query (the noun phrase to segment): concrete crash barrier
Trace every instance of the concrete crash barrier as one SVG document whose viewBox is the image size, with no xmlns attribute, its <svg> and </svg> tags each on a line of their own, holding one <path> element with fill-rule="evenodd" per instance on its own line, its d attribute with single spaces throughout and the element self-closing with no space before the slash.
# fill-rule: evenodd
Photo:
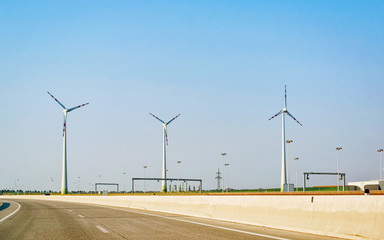
<svg viewBox="0 0 384 240">
<path fill-rule="evenodd" d="M 25 195 L 23 196 L 1 196 L 0 198 L 15 199 L 31 199 L 64 201 L 141 209 L 164 212 L 235 222 L 268 227 L 301 232 L 352 239 L 384 239 L 384 195 L 372 195 L 366 196 L 362 195 L 310 196 L 306 195 L 300 196 L 155 196 L 43 196 Z"/>
</svg>

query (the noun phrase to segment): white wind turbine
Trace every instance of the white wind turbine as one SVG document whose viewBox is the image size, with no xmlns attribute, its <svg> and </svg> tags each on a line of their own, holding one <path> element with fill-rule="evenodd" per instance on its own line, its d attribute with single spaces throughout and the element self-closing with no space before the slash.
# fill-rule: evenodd
<svg viewBox="0 0 384 240">
<path fill-rule="evenodd" d="M 149 114 L 151 115 L 158 120 L 163 124 L 163 166 L 162 179 L 163 177 L 162 184 L 162 192 L 167 192 L 167 180 L 166 159 L 166 145 L 168 145 L 167 132 L 167 126 L 174 120 L 181 115 L 179 114 L 170 120 L 171 121 L 165 122 L 156 116 L 151 113 Z"/>
<path fill-rule="evenodd" d="M 68 109 L 56 99 L 53 95 L 48 92 L 47 92 L 63 109 L 64 118 L 63 133 L 63 156 L 62 175 L 62 179 L 61 194 L 66 194 L 68 193 L 67 174 L 67 154 L 66 135 L 66 125 L 67 113 L 72 111 L 76 109 L 84 106 L 90 103 L 87 103 Z"/>
<path fill-rule="evenodd" d="M 287 107 L 287 97 L 286 84 L 285 87 L 285 95 L 284 108 L 276 114 L 269 119 L 270 120 L 281 114 L 282 114 L 282 159 L 281 178 L 281 192 L 284 192 L 284 186 L 287 186 L 287 188 L 288 188 L 287 184 L 286 164 L 286 153 L 285 146 L 286 142 L 285 137 L 285 114 L 286 114 L 292 118 L 299 124 L 302 126 L 302 124 L 294 117 L 288 112 Z M 286 190 L 290 191 L 289 190 L 289 189 Z"/>
</svg>

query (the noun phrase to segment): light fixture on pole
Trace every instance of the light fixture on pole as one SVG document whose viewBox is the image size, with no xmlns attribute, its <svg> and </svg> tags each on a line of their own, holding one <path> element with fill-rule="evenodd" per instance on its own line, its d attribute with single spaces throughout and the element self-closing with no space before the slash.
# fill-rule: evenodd
<svg viewBox="0 0 384 240">
<path fill-rule="evenodd" d="M 162 180 L 162 192 L 167 192 L 167 178 L 166 161 L 166 145 L 168 145 L 167 130 L 167 126 L 178 117 L 181 115 L 179 114 L 167 122 L 165 122 L 156 116 L 151 113 L 149 114 L 158 120 L 163 124 L 163 165 L 162 178 L 165 180 Z"/>
<path fill-rule="evenodd" d="M 147 166 L 143 166 L 144 172 L 144 178 L 146 178 L 146 170 Z M 144 179 L 144 193 L 146 193 L 146 184 Z"/>
<path fill-rule="evenodd" d="M 179 192 L 180 191 L 179 180 L 179 166 L 181 162 L 182 161 L 177 161 L 178 170 L 178 174 L 177 187 L 177 191 Z"/>
<path fill-rule="evenodd" d="M 16 179 L 15 182 L 15 188 L 14 189 L 16 193 L 18 191 L 17 187 L 18 188 L 19 179 Z"/>
<path fill-rule="evenodd" d="M 288 191 L 290 191 L 289 185 L 290 183 L 290 165 L 289 150 L 289 144 L 293 142 L 293 140 L 286 140 L 287 146 L 287 154 L 286 152 L 287 158 L 287 177 Z"/>
<path fill-rule="evenodd" d="M 123 172 L 123 184 L 123 188 L 124 186 L 125 185 L 127 184 L 125 184 L 124 183 L 125 183 L 125 178 L 126 172 Z M 126 185 L 125 188 L 125 192 L 127 192 L 127 188 L 126 190 L 127 186 Z M 124 190 L 123 189 L 123 191 L 124 191 Z"/>
<path fill-rule="evenodd" d="M 302 124 L 294 117 L 288 112 L 287 107 L 287 102 L 286 85 L 285 88 L 285 98 L 284 105 L 283 109 L 269 119 L 270 120 L 276 117 L 281 114 L 282 114 L 282 157 L 281 176 L 281 192 L 284 192 L 284 186 L 287 186 L 287 182 L 286 165 L 286 156 L 285 143 L 286 145 L 285 138 L 285 115 L 287 115 L 291 117 L 293 119 L 300 125 L 302 126 Z"/>
<path fill-rule="evenodd" d="M 222 157 L 222 161 L 223 165 L 221 166 L 223 166 L 222 177 L 222 194 L 224 191 L 224 155 L 225 157 L 226 153 L 221 153 Z"/>
<path fill-rule="evenodd" d="M 376 151 L 380 153 L 380 180 L 384 179 L 382 177 L 383 166 L 382 168 L 383 165 L 382 164 L 382 155 L 383 149 L 379 149 Z"/>
<path fill-rule="evenodd" d="M 68 192 L 67 170 L 67 152 L 66 133 L 66 127 L 67 113 L 68 113 L 76 109 L 84 106 L 90 103 L 87 103 L 68 109 L 56 99 L 53 95 L 48 92 L 47 92 L 63 109 L 64 118 L 63 133 L 63 152 L 62 179 L 61 194 L 67 194 Z"/>
<path fill-rule="evenodd" d="M 342 147 L 338 147 L 336 148 L 337 152 L 337 191 L 339 191 L 339 151 L 342 150 Z"/>
<path fill-rule="evenodd" d="M 54 180 L 51 176 L 50 180 L 51 180 L 52 189 L 51 192 L 53 192 L 54 186 Z"/>
<path fill-rule="evenodd" d="M 78 177 L 77 186 L 78 184 L 77 188 L 78 186 L 78 191 L 80 194 L 80 177 Z"/>
<path fill-rule="evenodd" d="M 226 178 L 226 190 L 228 193 L 228 168 L 229 164 L 227 163 L 224 165 L 227 167 Z"/>
<path fill-rule="evenodd" d="M 296 191 L 298 191 L 298 162 L 299 158 L 297 157 L 294 158 L 294 159 L 296 162 Z"/>
</svg>

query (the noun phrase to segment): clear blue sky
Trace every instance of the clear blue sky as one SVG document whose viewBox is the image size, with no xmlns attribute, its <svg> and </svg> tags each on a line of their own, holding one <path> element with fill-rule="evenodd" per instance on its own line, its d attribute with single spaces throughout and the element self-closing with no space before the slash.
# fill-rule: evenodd
<svg viewBox="0 0 384 240">
<path fill-rule="evenodd" d="M 123 178 L 143 177 L 143 165 L 148 165 L 147 177 L 160 177 L 162 166 L 162 125 L 148 114 L 153 113 L 166 121 L 181 112 L 180 117 L 169 126 L 168 177 L 177 177 L 176 161 L 181 160 L 180 177 L 203 178 L 205 188 L 216 188 L 215 173 L 221 166 L 220 152 L 226 152 L 229 165 L 229 187 L 240 188 L 279 187 L 281 159 L 281 118 L 267 120 L 283 107 L 284 83 L 288 91 L 288 109 L 304 126 L 300 126 L 291 119 L 287 119 L 287 137 L 295 140 L 290 146 L 289 157 L 300 157 L 299 171 L 336 171 L 336 146 L 344 147 L 340 155 L 340 169 L 347 173 L 347 182 L 379 178 L 379 156 L 376 150 L 384 147 L 383 107 L 384 97 L 384 2 L 378 1 L 128 1 L 0 1 L 0 165 L 0 189 L 15 187 L 15 183 L 25 189 L 60 189 L 62 154 L 62 110 L 45 91 L 49 91 L 69 107 L 90 101 L 87 106 L 68 114 L 68 174 L 70 191 L 77 188 L 76 182 L 79 176 L 81 188 L 88 190 L 95 181 L 123 183 Z M 322 185 L 335 184 L 334 177 L 315 177 L 310 180 L 309 185 Z M 295 167 L 292 163 L 291 181 L 293 182 Z"/>
</svg>

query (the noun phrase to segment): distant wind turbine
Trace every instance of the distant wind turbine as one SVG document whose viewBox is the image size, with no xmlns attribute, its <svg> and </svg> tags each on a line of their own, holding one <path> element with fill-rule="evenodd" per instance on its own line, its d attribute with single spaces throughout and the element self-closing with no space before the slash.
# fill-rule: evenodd
<svg viewBox="0 0 384 240">
<path fill-rule="evenodd" d="M 288 112 L 287 107 L 287 97 L 286 84 L 285 87 L 285 95 L 284 108 L 279 112 L 273 116 L 268 120 L 270 120 L 276 117 L 281 114 L 282 114 L 282 159 L 281 178 L 281 192 L 284 192 L 284 186 L 287 186 L 288 189 L 287 183 L 286 164 L 286 153 L 285 146 L 286 142 L 285 137 L 285 114 L 286 114 L 292 118 L 299 124 L 302 126 L 302 124 L 294 117 Z"/>
<path fill-rule="evenodd" d="M 165 122 L 156 116 L 151 113 L 149 114 L 151 115 L 158 120 L 163 124 L 163 167 L 162 178 L 165 180 L 162 180 L 162 192 L 167 192 L 167 180 L 166 159 L 166 145 L 168 145 L 167 132 L 167 126 L 174 120 L 181 115 L 179 114 L 167 122 Z"/>
<path fill-rule="evenodd" d="M 84 106 L 90 103 L 87 103 L 68 109 L 55 98 L 51 93 L 47 92 L 63 109 L 64 118 L 63 133 L 63 156 L 62 175 L 62 179 L 61 194 L 66 194 L 68 193 L 67 174 L 67 154 L 66 135 L 66 125 L 67 113 L 68 113 L 76 109 Z"/>
</svg>

